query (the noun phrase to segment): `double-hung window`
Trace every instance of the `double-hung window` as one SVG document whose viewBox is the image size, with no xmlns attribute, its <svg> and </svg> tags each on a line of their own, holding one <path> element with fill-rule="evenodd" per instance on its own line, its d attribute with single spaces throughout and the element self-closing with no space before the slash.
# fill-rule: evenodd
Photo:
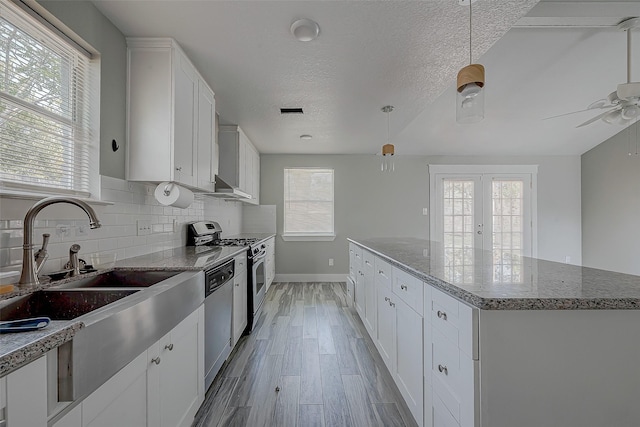
<svg viewBox="0 0 640 427">
<path fill-rule="evenodd" d="M 335 239 L 334 226 L 334 169 L 308 168 L 284 168 L 284 227 L 283 240 L 331 240 Z"/>
<path fill-rule="evenodd" d="M 97 198 L 99 182 L 99 65 L 97 60 L 44 23 L 36 19 L 16 5 L 6 0 L 0 0 L 0 190 L 5 194 L 19 192 L 66 194 Z"/>
</svg>

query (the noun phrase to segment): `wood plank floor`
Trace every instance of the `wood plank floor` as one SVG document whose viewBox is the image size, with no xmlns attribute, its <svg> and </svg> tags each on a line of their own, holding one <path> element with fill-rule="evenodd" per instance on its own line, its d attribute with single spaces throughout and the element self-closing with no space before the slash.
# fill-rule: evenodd
<svg viewBox="0 0 640 427">
<path fill-rule="evenodd" d="M 345 283 L 293 283 L 274 283 L 269 289 L 262 314 L 253 333 L 241 339 L 207 392 L 204 403 L 197 413 L 193 426 L 251 426 L 305 427 L 316 426 L 416 426 L 390 375 L 354 309 L 347 305 Z"/>
</svg>

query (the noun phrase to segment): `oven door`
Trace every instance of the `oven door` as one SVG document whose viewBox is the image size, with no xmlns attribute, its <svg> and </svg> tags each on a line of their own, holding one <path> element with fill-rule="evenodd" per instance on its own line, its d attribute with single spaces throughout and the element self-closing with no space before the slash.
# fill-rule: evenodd
<svg viewBox="0 0 640 427">
<path fill-rule="evenodd" d="M 251 270 L 253 305 L 251 308 L 253 315 L 254 324 L 258 318 L 264 301 L 266 290 L 265 260 L 266 256 L 266 252 L 263 252 L 253 257 L 252 262 L 252 270 Z"/>
</svg>

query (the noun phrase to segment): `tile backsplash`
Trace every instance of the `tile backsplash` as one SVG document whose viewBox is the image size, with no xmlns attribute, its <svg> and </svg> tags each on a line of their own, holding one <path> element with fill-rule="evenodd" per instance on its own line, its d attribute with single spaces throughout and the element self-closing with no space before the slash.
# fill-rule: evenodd
<svg viewBox="0 0 640 427">
<path fill-rule="evenodd" d="M 89 262 L 91 254 L 116 254 L 117 259 L 122 259 L 180 246 L 186 245 L 187 222 L 205 219 L 218 221 L 224 230 L 223 236 L 241 233 L 242 211 L 243 207 L 241 202 L 221 200 L 206 196 L 197 196 L 193 204 L 187 209 L 168 207 L 159 204 L 154 197 L 155 186 L 151 184 L 128 182 L 123 180 L 102 176 L 101 181 L 101 199 L 112 204 L 101 206 L 94 206 L 102 225 L 99 229 L 90 230 L 87 219 L 71 220 L 46 214 L 46 208 L 36 218 L 34 234 L 34 243 L 38 249 L 42 240 L 42 234 L 47 233 L 51 235 L 48 248 L 49 257 L 43 270 L 44 273 L 61 270 L 69 258 L 69 247 L 76 242 L 81 246 L 79 257 Z M 0 270 L 19 270 L 22 258 L 23 230 L 23 215 L 19 218 L 0 218 Z M 138 235 L 138 221 L 146 221 L 151 227 L 150 234 Z"/>
</svg>

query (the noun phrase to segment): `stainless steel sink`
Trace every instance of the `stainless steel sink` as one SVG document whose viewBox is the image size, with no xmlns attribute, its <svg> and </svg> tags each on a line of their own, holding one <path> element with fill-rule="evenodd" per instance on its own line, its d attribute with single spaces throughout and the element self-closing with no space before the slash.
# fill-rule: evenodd
<svg viewBox="0 0 640 427">
<path fill-rule="evenodd" d="M 120 271 L 116 271 L 107 272 L 102 274 L 73 281 L 57 286 L 57 288 L 65 289 L 80 288 L 146 288 L 182 273 L 178 271 L 130 271 L 124 270 Z"/>
<path fill-rule="evenodd" d="M 45 316 L 55 320 L 71 320 L 105 306 L 139 291 L 135 289 L 104 290 L 100 289 L 77 289 L 75 290 L 48 290 L 38 291 L 22 297 L 13 298 L 0 306 L 0 321 L 16 320 L 34 317 Z"/>
</svg>

